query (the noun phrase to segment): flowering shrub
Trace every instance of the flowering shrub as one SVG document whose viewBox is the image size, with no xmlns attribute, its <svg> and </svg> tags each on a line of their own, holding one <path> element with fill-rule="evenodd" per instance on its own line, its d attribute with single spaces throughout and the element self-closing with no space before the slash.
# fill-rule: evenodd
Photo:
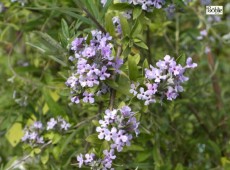
<svg viewBox="0 0 230 170">
<path fill-rule="evenodd" d="M 0 85 L 0 125 L 1 146 L 0 157 L 0 169 L 10 170 L 15 169 L 96 169 L 100 170 L 149 169 L 179 170 L 208 169 L 229 169 L 229 131 L 230 125 L 228 112 L 229 108 L 229 72 L 229 39 L 229 25 L 227 21 L 230 14 L 229 3 L 223 1 L 197 0 L 81 0 L 59 1 L 1 0 L 0 5 Z M 205 15 L 205 5 L 223 6 L 223 15 Z"/>
</svg>

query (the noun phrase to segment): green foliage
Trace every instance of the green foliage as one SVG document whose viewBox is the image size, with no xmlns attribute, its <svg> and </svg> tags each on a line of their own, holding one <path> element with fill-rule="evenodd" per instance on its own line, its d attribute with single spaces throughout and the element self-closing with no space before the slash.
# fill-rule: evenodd
<svg viewBox="0 0 230 170">
<path fill-rule="evenodd" d="M 230 125 L 230 96 L 229 76 L 230 72 L 229 24 L 228 19 L 230 14 L 229 3 L 223 0 L 213 2 L 213 5 L 224 5 L 224 14 L 219 22 L 208 22 L 205 12 L 205 7 L 200 5 L 199 1 L 193 1 L 186 6 L 182 1 L 173 1 L 176 5 L 175 18 L 168 20 L 163 9 L 155 9 L 151 12 L 143 11 L 140 6 L 133 6 L 125 3 L 115 3 L 109 0 L 103 8 L 99 0 L 82 0 L 60 1 L 51 0 L 29 1 L 24 7 L 17 2 L 13 3 L 7 0 L 1 0 L 7 9 L 0 13 L 0 149 L 0 169 L 9 170 L 22 166 L 26 169 L 69 169 L 77 169 L 76 155 L 88 149 L 100 156 L 103 150 L 108 148 L 108 143 L 98 139 L 95 130 L 102 113 L 108 108 L 110 95 L 98 98 L 94 105 L 84 104 L 77 105 L 70 103 L 70 94 L 65 84 L 71 65 L 67 58 L 72 54 L 70 47 L 72 40 L 80 35 L 85 35 L 94 29 L 106 30 L 113 38 L 115 56 L 119 45 L 122 49 L 121 56 L 124 60 L 120 75 L 104 82 L 116 92 L 115 108 L 128 104 L 137 113 L 137 117 L 141 123 L 139 136 L 135 138 L 131 146 L 126 148 L 118 155 L 114 165 L 116 169 L 161 170 L 230 170 L 230 135 L 229 131 Z M 151 65 L 155 65 L 156 61 L 163 58 L 167 54 L 174 57 L 179 63 L 184 64 L 187 56 L 192 56 L 198 66 L 194 71 L 187 74 L 190 79 L 186 85 L 185 90 L 178 99 L 172 102 L 165 101 L 147 106 L 132 96 L 129 91 L 131 82 L 138 81 L 143 82 L 145 69 Z M 23 132 L 23 128 L 38 120 L 46 123 L 50 118 L 61 115 L 71 122 L 72 127 L 65 136 L 55 133 L 47 134 L 47 138 L 53 141 L 42 148 L 27 148 L 20 142 Z M 118 35 L 112 21 L 113 16 L 119 16 L 122 31 L 122 35 Z M 208 36 L 201 40 L 197 40 L 200 31 L 208 27 Z M 124 17 L 122 13 L 127 10 L 132 10 L 133 14 L 130 20 Z M 205 47 L 210 47 L 211 52 L 205 53 Z"/>
</svg>

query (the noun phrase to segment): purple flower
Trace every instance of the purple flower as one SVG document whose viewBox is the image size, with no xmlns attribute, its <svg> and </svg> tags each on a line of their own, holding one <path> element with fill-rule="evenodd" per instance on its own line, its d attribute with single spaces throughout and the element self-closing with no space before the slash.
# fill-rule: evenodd
<svg viewBox="0 0 230 170">
<path fill-rule="evenodd" d="M 168 91 L 166 92 L 167 100 L 172 100 L 177 98 L 178 94 L 170 85 L 168 88 Z"/>
<path fill-rule="evenodd" d="M 83 102 L 88 103 L 94 103 L 94 99 L 93 96 L 95 96 L 91 93 L 85 92 L 83 93 L 84 99 L 83 97 Z"/>
<path fill-rule="evenodd" d="M 43 137 L 37 137 L 36 142 L 39 144 L 44 144 L 44 140 Z"/>
<path fill-rule="evenodd" d="M 75 96 L 71 98 L 71 102 L 78 104 L 80 101 L 78 96 Z"/>
<path fill-rule="evenodd" d="M 40 121 L 36 121 L 35 123 L 34 121 L 33 127 L 36 129 L 42 129 L 43 126 L 41 122 Z"/>
<path fill-rule="evenodd" d="M 82 154 L 81 154 L 77 156 L 77 160 L 78 162 L 79 168 L 81 168 L 84 162 L 84 160 Z"/>
<path fill-rule="evenodd" d="M 95 56 L 96 52 L 94 48 L 90 47 L 86 47 L 82 53 L 83 56 L 89 58 L 93 56 Z"/>
<path fill-rule="evenodd" d="M 101 80 L 105 80 L 105 79 L 110 77 L 110 74 L 108 73 L 106 73 L 107 67 L 103 66 L 99 75 L 100 79 Z"/>
<path fill-rule="evenodd" d="M 123 130 L 119 130 L 117 134 L 116 135 L 113 140 L 116 142 L 114 143 L 120 144 L 126 142 L 128 139 L 127 135 L 123 133 L 125 133 L 125 131 Z"/>
<path fill-rule="evenodd" d="M 145 92 L 143 87 L 140 88 L 140 92 L 141 93 L 137 94 L 137 98 L 141 100 L 145 100 L 147 97 L 146 92 Z"/>
<path fill-rule="evenodd" d="M 127 106 L 123 106 L 120 110 L 123 116 L 125 117 L 129 117 L 133 115 L 133 112 L 131 112 L 131 108 Z"/>
<path fill-rule="evenodd" d="M 100 123 L 101 127 L 107 127 L 109 124 L 110 123 L 109 120 L 99 120 L 99 125 Z"/>
<path fill-rule="evenodd" d="M 105 140 L 110 141 L 111 139 L 115 139 L 117 135 L 117 129 L 114 127 L 112 127 L 111 131 L 107 131 L 105 135 Z"/>
<path fill-rule="evenodd" d="M 100 139 L 104 139 L 107 133 L 108 135 L 109 131 L 109 130 L 105 128 L 98 127 L 97 126 L 96 131 L 99 132 L 98 138 Z"/>
<path fill-rule="evenodd" d="M 86 158 L 84 162 L 87 164 L 87 163 L 91 163 L 94 159 L 94 155 L 95 156 L 92 152 L 91 154 L 86 154 L 85 157 Z"/>
<path fill-rule="evenodd" d="M 148 95 L 152 95 L 156 93 L 157 91 L 158 85 L 155 83 L 152 84 L 148 83 L 146 85 L 148 90 L 146 91 Z"/>
<path fill-rule="evenodd" d="M 38 136 L 37 132 L 32 132 L 31 134 L 30 132 L 29 139 L 34 140 L 38 137 Z"/>
<path fill-rule="evenodd" d="M 24 142 L 29 139 L 30 139 L 30 134 L 27 130 L 21 140 Z"/>
<path fill-rule="evenodd" d="M 111 109 L 110 111 L 109 109 L 105 111 L 105 114 L 107 115 L 104 116 L 105 120 L 110 120 L 110 119 L 114 120 L 117 114 L 117 110 L 115 110 L 115 109 L 111 111 Z"/>
<path fill-rule="evenodd" d="M 210 0 L 200 0 L 201 5 L 207 6 L 211 4 L 213 2 Z"/>
<path fill-rule="evenodd" d="M 175 75 L 175 76 L 179 75 L 182 70 L 183 72 L 183 69 L 181 65 L 173 65 L 175 66 L 171 66 L 169 69 L 169 72 Z"/>
<path fill-rule="evenodd" d="M 136 84 L 131 84 L 130 94 L 131 92 L 135 97 L 137 95 L 137 91 L 136 90 L 139 85 L 140 84 L 134 85 Z"/>
<path fill-rule="evenodd" d="M 119 69 L 123 63 L 123 59 L 117 58 L 115 62 L 115 63 L 112 64 L 113 68 L 115 68 L 115 73 L 120 73 L 120 70 Z"/>
<path fill-rule="evenodd" d="M 107 0 L 101 0 L 101 4 L 103 5 L 103 8 L 107 2 Z"/>
<path fill-rule="evenodd" d="M 205 30 L 202 30 L 200 31 L 200 35 L 204 37 L 207 36 L 207 30 L 203 29 Z"/>
<path fill-rule="evenodd" d="M 153 0 L 153 6 L 154 4 L 155 8 L 159 8 L 158 9 L 162 7 L 162 5 L 166 4 L 165 3 L 165 0 Z"/>
<path fill-rule="evenodd" d="M 63 120 L 61 124 L 61 129 L 68 130 L 70 128 L 70 124 Z"/>
<path fill-rule="evenodd" d="M 53 118 L 51 118 L 50 121 L 47 122 L 47 130 L 53 129 L 54 127 L 57 123 L 57 121 Z"/>
<path fill-rule="evenodd" d="M 72 45 L 71 50 L 77 51 L 82 44 L 84 40 L 84 38 L 75 38 L 73 42 L 72 40 L 71 47 Z"/>
<path fill-rule="evenodd" d="M 186 65 L 187 63 L 186 68 L 193 68 L 197 67 L 197 64 L 196 63 L 192 63 L 192 58 L 190 56 L 188 59 L 187 57 L 186 63 Z"/>
</svg>

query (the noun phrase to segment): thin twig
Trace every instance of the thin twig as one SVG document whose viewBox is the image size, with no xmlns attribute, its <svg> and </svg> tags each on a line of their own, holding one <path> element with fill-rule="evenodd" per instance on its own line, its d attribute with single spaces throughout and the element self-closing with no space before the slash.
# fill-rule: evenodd
<svg viewBox="0 0 230 170">
<path fill-rule="evenodd" d="M 96 19 L 85 7 L 82 7 L 83 11 L 86 12 L 87 15 L 96 25 L 103 33 L 106 33 L 106 30 L 104 28 Z"/>
<path fill-rule="evenodd" d="M 221 109 L 223 105 L 221 97 L 221 90 L 218 82 L 219 82 L 217 77 L 215 73 L 211 78 L 212 80 L 212 84 L 213 88 L 216 98 L 216 106 L 218 110 L 222 110 Z M 213 56 L 211 52 L 211 51 L 207 53 L 208 61 L 209 64 L 210 66 L 212 72 L 215 68 L 215 64 Z"/>
<path fill-rule="evenodd" d="M 23 162 L 24 162 L 31 157 L 31 154 L 29 154 L 27 155 L 20 160 L 18 161 L 14 164 L 8 168 L 4 170 L 10 170 L 15 168 L 15 167 Z M 52 141 L 50 141 L 41 146 L 41 150 L 45 149 L 44 148 L 52 143 Z"/>
<path fill-rule="evenodd" d="M 206 126 L 202 121 L 201 116 L 200 118 L 198 111 L 192 106 L 190 105 L 188 106 L 189 108 L 192 112 L 195 117 L 200 125 L 209 137 L 209 138 L 213 140 L 214 138 L 212 134 L 210 132 L 208 127 L 206 127 Z"/>
<path fill-rule="evenodd" d="M 90 121 L 95 118 L 99 116 L 99 114 L 95 115 L 91 117 L 89 117 L 89 118 L 82 121 L 75 125 L 73 128 L 75 128 L 75 129 L 88 122 L 89 121 Z"/>
</svg>

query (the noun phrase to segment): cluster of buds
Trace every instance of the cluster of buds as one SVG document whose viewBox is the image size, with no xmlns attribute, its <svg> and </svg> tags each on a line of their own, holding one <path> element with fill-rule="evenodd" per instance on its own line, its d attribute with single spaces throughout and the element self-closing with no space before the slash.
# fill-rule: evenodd
<svg viewBox="0 0 230 170">
<path fill-rule="evenodd" d="M 145 87 L 140 87 L 139 84 L 131 84 L 131 86 L 130 93 L 134 94 L 139 100 L 141 100 L 145 101 L 145 105 L 149 105 L 151 103 L 155 103 L 156 101 L 157 96 L 159 96 L 161 100 L 165 98 L 166 96 L 167 100 L 171 100 L 176 99 L 180 92 L 184 90 L 181 84 L 188 80 L 189 78 L 184 76 L 185 71 L 189 68 L 193 68 L 197 67 L 197 64 L 192 62 L 192 58 L 189 57 L 186 62 L 186 66 L 182 67 L 179 63 L 178 65 L 175 60 L 168 55 L 166 55 L 163 60 L 164 61 L 160 60 L 156 63 L 157 68 L 150 65 L 150 69 L 146 69 L 145 72 Z"/>
</svg>

